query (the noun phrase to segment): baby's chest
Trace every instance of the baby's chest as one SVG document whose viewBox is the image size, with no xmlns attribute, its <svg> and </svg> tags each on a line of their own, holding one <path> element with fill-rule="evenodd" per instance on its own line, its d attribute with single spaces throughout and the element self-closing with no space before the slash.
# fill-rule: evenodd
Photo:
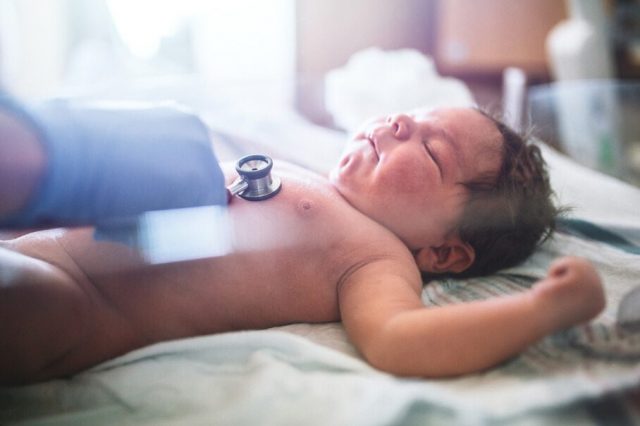
<svg viewBox="0 0 640 426">
<path fill-rule="evenodd" d="M 345 209 L 345 202 L 324 185 L 319 183 L 283 178 L 283 186 L 281 191 L 276 197 L 262 201 L 248 201 L 235 197 L 228 207 L 233 241 L 233 251 L 238 253 L 255 252 L 268 252 L 293 249 L 298 252 L 321 249 L 327 246 L 339 233 L 343 232 L 341 212 Z"/>
</svg>

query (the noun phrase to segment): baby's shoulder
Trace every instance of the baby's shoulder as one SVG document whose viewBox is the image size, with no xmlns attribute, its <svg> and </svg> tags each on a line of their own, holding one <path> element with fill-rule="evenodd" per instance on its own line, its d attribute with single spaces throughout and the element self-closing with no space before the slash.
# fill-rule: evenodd
<svg viewBox="0 0 640 426">
<path fill-rule="evenodd" d="M 357 210 L 341 199 L 341 201 L 333 203 L 327 208 L 328 212 L 321 212 L 322 207 L 316 212 L 320 218 L 316 223 L 322 234 L 330 256 L 335 264 L 342 264 L 345 271 L 373 264 L 394 264 L 403 269 L 417 269 L 416 265 L 410 250 L 399 238 L 385 227 Z M 306 207 L 303 201 L 302 210 Z"/>
</svg>

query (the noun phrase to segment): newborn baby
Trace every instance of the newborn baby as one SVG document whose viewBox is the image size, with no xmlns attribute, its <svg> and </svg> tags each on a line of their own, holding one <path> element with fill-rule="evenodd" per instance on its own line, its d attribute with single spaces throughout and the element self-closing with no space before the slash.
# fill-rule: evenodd
<svg viewBox="0 0 640 426">
<path fill-rule="evenodd" d="M 0 345 L 0 380 L 4 383 L 26 383 L 70 375 L 136 348 L 165 340 L 236 330 L 265 328 L 289 323 L 342 321 L 352 342 L 373 366 L 394 374 L 429 377 L 458 375 L 483 370 L 511 357 L 549 333 L 590 320 L 605 307 L 601 279 L 590 264 L 578 258 L 557 259 L 544 278 L 525 293 L 482 301 L 426 309 L 420 300 L 424 279 L 442 275 L 465 276 L 487 274 L 522 261 L 552 230 L 556 212 L 540 154 L 502 124 L 473 108 L 438 109 L 427 114 L 400 114 L 371 121 L 349 140 L 342 156 L 328 178 L 276 160 L 273 172 L 282 179 L 282 191 L 275 197 L 258 203 L 235 198 L 227 208 L 235 237 L 234 251 L 225 256 L 161 265 L 149 265 L 131 248 L 112 242 L 94 240 L 92 228 L 45 230 L 0 243 Z M 226 167 L 229 184 L 235 176 L 232 167 Z"/>
</svg>

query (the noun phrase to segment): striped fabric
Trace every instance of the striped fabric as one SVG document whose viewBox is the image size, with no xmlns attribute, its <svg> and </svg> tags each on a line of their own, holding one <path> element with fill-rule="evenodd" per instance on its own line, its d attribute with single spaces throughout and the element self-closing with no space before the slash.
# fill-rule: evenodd
<svg viewBox="0 0 640 426">
<path fill-rule="evenodd" d="M 640 333 L 625 330 L 616 323 L 615 316 L 617 306 L 625 292 L 640 284 L 640 258 L 599 243 L 564 234 L 556 234 L 555 238 L 548 243 L 524 264 L 501 273 L 485 277 L 461 280 L 443 279 L 427 283 L 423 289 L 422 298 L 425 305 L 434 307 L 486 299 L 524 292 L 543 276 L 550 262 L 560 255 L 578 255 L 590 259 L 599 270 L 604 280 L 608 303 L 608 309 L 593 322 L 556 333 L 543 339 L 518 356 L 492 371 L 492 375 L 521 376 L 535 375 L 548 378 L 587 374 L 600 391 L 618 387 L 620 378 L 617 374 L 625 371 L 632 372 L 640 383 L 640 369 L 635 366 L 640 360 Z M 609 369 L 616 374 L 606 374 Z"/>
</svg>

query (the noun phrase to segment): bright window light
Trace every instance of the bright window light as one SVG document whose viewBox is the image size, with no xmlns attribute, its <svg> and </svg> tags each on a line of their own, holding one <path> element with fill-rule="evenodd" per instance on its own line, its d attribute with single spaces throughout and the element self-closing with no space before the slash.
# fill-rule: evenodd
<svg viewBox="0 0 640 426">
<path fill-rule="evenodd" d="M 190 39 L 182 47 L 191 57 L 196 70 L 210 82 L 236 80 L 284 80 L 292 77 L 294 66 L 294 0 L 106 0 L 118 35 L 126 47 L 136 58 L 146 61 L 158 58 L 163 41 L 186 29 Z"/>
<path fill-rule="evenodd" d="M 132 53 L 139 58 L 146 59 L 152 58 L 158 51 L 162 40 L 175 34 L 188 18 L 196 14 L 198 6 L 203 2 L 195 0 L 106 0 L 112 16 L 114 24 L 122 40 Z"/>
</svg>

